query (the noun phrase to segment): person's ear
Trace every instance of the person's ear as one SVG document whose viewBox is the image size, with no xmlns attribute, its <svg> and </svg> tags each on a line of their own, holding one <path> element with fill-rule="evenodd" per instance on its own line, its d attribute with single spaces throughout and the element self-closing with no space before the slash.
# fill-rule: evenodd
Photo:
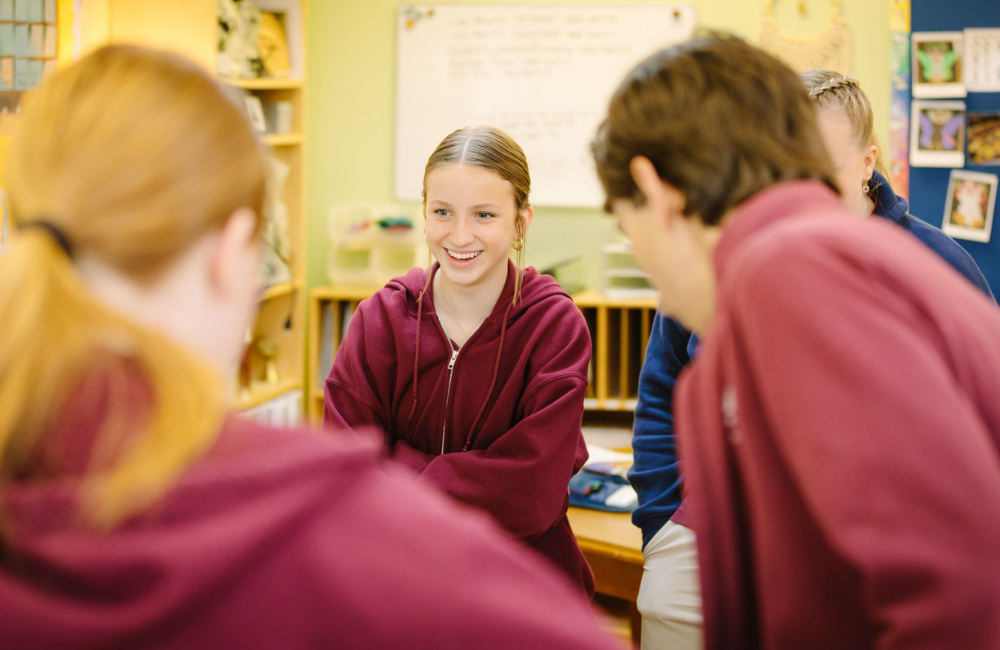
<svg viewBox="0 0 1000 650">
<path fill-rule="evenodd" d="M 865 179 L 869 178 L 873 173 L 877 161 L 878 149 L 873 143 L 867 149 L 865 153 L 864 159 Z"/>
<path fill-rule="evenodd" d="M 209 269 L 210 280 L 214 289 L 224 295 L 231 293 L 247 280 L 245 274 L 257 270 L 248 271 L 248 266 L 258 257 L 257 244 L 257 218 L 255 212 L 247 207 L 241 207 L 234 211 L 217 233 L 210 260 Z"/>
<path fill-rule="evenodd" d="M 523 221 L 523 227 L 522 234 L 526 233 L 529 227 L 532 222 L 534 216 L 534 212 L 533 207 L 529 205 L 528 207 L 521 209 L 518 213 L 520 217 Z"/>
<path fill-rule="evenodd" d="M 630 162 L 630 173 L 637 187 L 655 213 L 663 215 L 668 226 L 674 216 L 682 215 L 686 204 L 685 197 L 680 190 L 660 178 L 652 162 L 644 156 L 635 156 Z"/>
</svg>

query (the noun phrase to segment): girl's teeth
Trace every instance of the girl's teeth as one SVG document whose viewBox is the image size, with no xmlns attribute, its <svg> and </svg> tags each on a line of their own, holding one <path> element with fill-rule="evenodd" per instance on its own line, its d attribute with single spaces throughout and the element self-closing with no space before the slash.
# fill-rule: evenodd
<svg viewBox="0 0 1000 650">
<path fill-rule="evenodd" d="M 449 251 L 450 256 L 456 259 L 462 260 L 466 260 L 471 259 L 478 256 L 479 252 L 475 252 L 462 254 Z"/>
</svg>

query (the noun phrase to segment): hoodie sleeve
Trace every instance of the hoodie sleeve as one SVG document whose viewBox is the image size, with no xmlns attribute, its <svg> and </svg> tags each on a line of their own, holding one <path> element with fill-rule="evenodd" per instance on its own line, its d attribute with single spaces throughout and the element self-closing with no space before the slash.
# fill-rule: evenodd
<svg viewBox="0 0 1000 650">
<path fill-rule="evenodd" d="M 568 499 L 568 482 L 588 458 L 582 434 L 583 403 L 591 352 L 590 337 L 584 319 L 573 303 L 567 301 L 569 308 L 558 315 L 558 326 L 543 327 L 547 334 L 537 345 L 535 355 L 543 357 L 538 364 L 528 363 L 532 374 L 521 401 L 523 416 L 516 424 L 487 448 L 432 457 L 397 444 L 394 457 L 418 471 L 423 463 L 422 476 L 440 486 L 457 499 L 490 512 L 502 526 L 516 536 L 530 542 L 541 536 L 562 516 Z"/>
<path fill-rule="evenodd" d="M 682 501 L 679 461 L 676 449 L 673 413 L 673 396 L 676 380 L 681 371 L 690 361 L 688 348 L 693 335 L 675 321 L 656 313 L 639 380 L 639 398 L 635 412 L 632 441 L 634 462 L 628 473 L 628 479 L 638 495 L 639 506 L 632 514 L 633 523 L 642 528 L 647 542 L 674 513 Z"/>
<path fill-rule="evenodd" d="M 379 397 L 376 384 L 371 372 L 373 361 L 370 357 L 366 337 L 366 314 L 370 303 L 364 300 L 358 307 L 349 325 L 347 334 L 337 352 L 331 372 L 325 382 L 324 427 L 338 429 L 375 426 L 383 431 L 387 430 L 388 417 Z"/>
</svg>

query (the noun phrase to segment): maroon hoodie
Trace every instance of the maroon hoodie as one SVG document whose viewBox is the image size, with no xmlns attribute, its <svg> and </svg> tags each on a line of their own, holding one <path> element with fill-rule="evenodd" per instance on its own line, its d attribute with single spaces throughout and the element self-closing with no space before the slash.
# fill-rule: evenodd
<svg viewBox="0 0 1000 650">
<path fill-rule="evenodd" d="M 828 187 L 809 180 L 769 187 L 741 205 L 724 228 L 713 257 L 718 283 L 717 316 L 679 385 L 676 406 L 686 487 L 697 541 L 704 609 L 705 647 L 711 650 L 829 650 L 872 648 L 883 650 L 994 650 L 1000 647 L 1000 317 L 997 305 L 918 240 L 885 220 L 857 220 Z"/>
<path fill-rule="evenodd" d="M 381 442 L 372 435 L 319 436 L 309 432 L 281 431 L 231 419 L 210 454 L 191 469 L 156 507 L 108 534 L 92 533 L 72 523 L 73 478 L 5 486 L 3 518 L 7 531 L 0 556 L 0 646 L 20 649 L 87 648 L 269 648 L 428 648 L 526 648 L 578 650 L 615 647 L 598 628 L 585 600 L 544 562 L 505 537 L 490 519 L 454 504 L 420 485 L 406 471 L 379 463 Z"/>
<path fill-rule="evenodd" d="M 504 527 L 558 564 L 587 594 L 593 595 L 593 577 L 566 519 L 569 480 L 588 458 L 581 427 L 591 343 L 585 320 L 576 305 L 551 277 L 539 275 L 532 267 L 524 271 L 520 300 L 512 305 L 515 266 L 509 263 L 507 282 L 491 314 L 461 348 L 450 372 L 451 348 L 434 311 L 432 285 L 421 268 L 391 282 L 357 308 L 326 384 L 325 423 L 341 428 L 374 425 L 384 430 L 394 457 L 459 500 L 488 512 Z"/>
</svg>

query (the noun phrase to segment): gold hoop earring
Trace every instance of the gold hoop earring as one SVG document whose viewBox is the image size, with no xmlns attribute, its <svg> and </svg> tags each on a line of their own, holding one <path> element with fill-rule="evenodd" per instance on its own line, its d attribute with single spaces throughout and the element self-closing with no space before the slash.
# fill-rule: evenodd
<svg viewBox="0 0 1000 650">
<path fill-rule="evenodd" d="M 524 246 L 524 237 L 523 235 L 516 239 L 512 243 L 512 248 L 516 251 L 521 251 Z"/>
</svg>

